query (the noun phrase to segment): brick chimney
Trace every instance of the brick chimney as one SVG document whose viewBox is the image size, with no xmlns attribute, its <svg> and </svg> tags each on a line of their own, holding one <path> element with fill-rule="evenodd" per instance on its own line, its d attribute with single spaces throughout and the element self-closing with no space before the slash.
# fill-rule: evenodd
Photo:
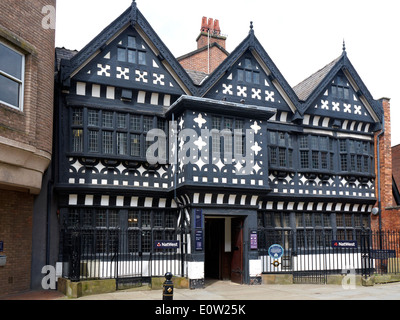
<svg viewBox="0 0 400 320">
<path fill-rule="evenodd" d="M 208 45 L 208 36 L 210 36 L 210 44 L 215 43 L 219 44 L 222 48 L 226 49 L 225 42 L 226 44 L 226 36 L 222 36 L 221 33 L 220 25 L 219 24 L 219 20 L 215 20 L 212 18 L 203 17 L 202 19 L 201 30 L 200 35 L 196 38 L 197 44 L 197 48 L 199 49 L 204 47 Z"/>
<path fill-rule="evenodd" d="M 219 23 L 219 20 L 215 20 L 211 18 L 203 17 L 202 20 L 200 34 L 197 38 L 197 48 L 196 50 L 177 58 L 177 59 L 184 69 L 209 74 L 213 72 L 226 58 L 230 54 L 226 50 L 225 45 L 227 37 L 222 35 Z"/>
</svg>

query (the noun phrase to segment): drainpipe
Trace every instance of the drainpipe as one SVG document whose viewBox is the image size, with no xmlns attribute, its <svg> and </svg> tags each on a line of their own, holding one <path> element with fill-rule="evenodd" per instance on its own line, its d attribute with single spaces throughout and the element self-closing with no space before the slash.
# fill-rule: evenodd
<svg viewBox="0 0 400 320">
<path fill-rule="evenodd" d="M 384 113 L 382 116 L 382 129 L 380 133 L 378 134 L 377 139 L 377 157 L 378 177 L 378 199 L 379 219 L 379 231 L 383 230 L 382 229 L 382 213 L 381 194 L 381 182 L 380 155 L 380 140 L 381 136 L 383 136 L 385 132 L 385 122 Z"/>
</svg>

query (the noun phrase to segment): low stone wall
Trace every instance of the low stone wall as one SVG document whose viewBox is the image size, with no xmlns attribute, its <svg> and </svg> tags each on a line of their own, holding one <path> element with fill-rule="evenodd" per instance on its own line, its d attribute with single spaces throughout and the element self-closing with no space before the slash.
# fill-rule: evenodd
<svg viewBox="0 0 400 320">
<path fill-rule="evenodd" d="M 116 279 L 96 280 L 88 280 L 77 282 L 73 282 L 67 279 L 63 278 L 59 278 L 57 290 L 62 293 L 69 298 L 78 298 L 84 296 L 114 292 L 117 290 L 116 285 Z M 151 280 L 151 286 L 147 285 L 139 287 L 133 289 L 140 290 L 162 290 L 165 279 L 164 277 L 153 277 Z M 181 289 L 189 289 L 189 281 L 187 278 L 177 277 L 173 277 L 174 288 Z"/>
</svg>

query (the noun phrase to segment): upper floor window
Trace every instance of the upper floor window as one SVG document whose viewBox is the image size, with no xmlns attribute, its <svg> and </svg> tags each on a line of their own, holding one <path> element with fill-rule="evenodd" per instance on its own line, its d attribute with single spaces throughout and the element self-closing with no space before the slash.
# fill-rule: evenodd
<svg viewBox="0 0 400 320">
<path fill-rule="evenodd" d="M 347 100 L 350 98 L 350 88 L 348 83 L 345 77 L 340 75 L 335 78 L 334 84 L 332 84 L 331 88 L 332 92 L 332 96 L 336 98 Z"/>
<path fill-rule="evenodd" d="M 319 170 L 330 171 L 334 170 L 334 155 L 333 140 L 329 137 L 325 136 L 307 135 L 299 136 L 300 165 L 301 169 L 310 169 Z"/>
<path fill-rule="evenodd" d="M 292 136 L 288 133 L 276 131 L 269 131 L 269 149 L 270 163 L 271 167 L 288 168 L 293 168 L 293 145 Z"/>
<path fill-rule="evenodd" d="M 372 174 L 374 170 L 374 160 L 373 162 L 374 152 L 373 147 L 371 143 L 367 141 L 362 141 L 350 139 L 343 139 L 339 140 L 340 160 L 341 171 L 347 172 L 360 173 Z"/>
<path fill-rule="evenodd" d="M 123 40 L 121 45 L 120 43 L 117 49 L 117 57 L 118 61 L 125 62 L 136 64 L 146 65 L 146 53 L 143 49 L 139 49 L 139 45 L 136 40 L 136 37 L 130 36 L 128 36 L 127 39 Z"/>
<path fill-rule="evenodd" d="M 222 154 L 225 158 L 233 155 L 243 155 L 245 151 L 245 142 L 244 123 L 242 119 L 231 118 L 227 117 L 213 116 L 212 119 L 212 128 L 211 132 L 212 144 L 212 154 L 217 157 Z"/>
<path fill-rule="evenodd" d="M 254 66 L 252 60 L 248 58 L 246 58 L 241 64 L 241 65 L 238 69 L 238 81 L 256 84 L 260 84 L 260 73 L 258 69 Z"/>
<path fill-rule="evenodd" d="M 166 131 L 166 120 L 152 116 L 148 116 L 88 108 L 73 108 L 71 120 L 72 138 L 72 152 L 81 153 L 112 155 L 122 156 L 127 157 L 142 158 L 146 157 L 146 150 L 151 146 L 152 142 L 146 140 L 147 133 L 152 129 L 157 128 Z"/>
<path fill-rule="evenodd" d="M 0 102 L 8 106 L 18 109 L 22 111 L 23 107 L 23 97 L 24 75 L 25 56 L 19 52 L 0 42 Z"/>
</svg>

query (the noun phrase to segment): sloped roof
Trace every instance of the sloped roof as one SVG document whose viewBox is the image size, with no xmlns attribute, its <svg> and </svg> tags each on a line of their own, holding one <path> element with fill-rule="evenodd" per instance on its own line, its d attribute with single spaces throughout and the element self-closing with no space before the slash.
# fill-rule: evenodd
<svg viewBox="0 0 400 320">
<path fill-rule="evenodd" d="M 55 49 L 56 59 L 56 64 L 57 70 L 59 70 L 61 61 L 62 59 L 66 59 L 69 60 L 77 54 L 79 52 L 76 50 L 71 50 L 64 48 L 66 47 L 59 48 L 59 47 Z"/>
<path fill-rule="evenodd" d="M 301 101 L 306 101 L 307 99 L 324 79 L 329 73 L 332 69 L 337 63 L 340 60 L 341 56 L 340 56 L 328 64 L 324 67 L 313 74 L 295 86 L 293 89 L 296 94 Z"/>
<path fill-rule="evenodd" d="M 201 85 L 201 84 L 208 76 L 208 74 L 200 71 L 190 70 L 186 70 L 186 71 L 192 80 L 195 85 Z"/>
</svg>

